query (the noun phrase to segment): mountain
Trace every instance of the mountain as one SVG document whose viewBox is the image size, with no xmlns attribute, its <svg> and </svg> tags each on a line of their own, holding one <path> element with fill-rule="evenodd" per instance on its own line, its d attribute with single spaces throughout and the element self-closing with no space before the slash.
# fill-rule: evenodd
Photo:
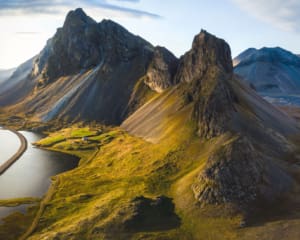
<svg viewBox="0 0 300 240">
<path fill-rule="evenodd" d="M 15 70 L 16 69 L 8 69 L 6 70 L 0 70 L 0 84 L 8 79 L 12 74 Z"/>
<path fill-rule="evenodd" d="M 58 29 L 54 37 L 50 39 L 44 49 L 34 58 L 33 67 L 29 59 L 26 71 L 22 71 L 23 76 L 17 75 L 8 80 L 6 84 L 10 86 L 5 88 L 5 93 L 0 93 L 0 105 L 4 107 L 10 107 L 11 111 L 16 113 L 23 112 L 29 116 L 33 115 L 42 121 L 48 121 L 54 119 L 63 119 L 69 121 L 90 121 L 95 120 L 110 124 L 118 124 L 146 100 L 148 96 L 160 92 L 172 84 L 171 79 L 174 73 L 177 61 L 176 57 L 165 48 L 155 47 L 141 38 L 130 33 L 117 23 L 107 20 L 97 23 L 85 14 L 82 9 L 77 9 L 68 14 L 62 28 Z M 158 77 L 159 73 L 167 77 L 163 79 Z"/>
<path fill-rule="evenodd" d="M 87 16 L 80 8 L 69 13 L 63 26 L 34 60 L 31 71 L 16 86 L 24 86 L 25 91 L 16 87 L 8 90 L 6 95 L 1 96 L 3 106 L 14 94 L 18 99 L 15 106 L 11 101 L 5 108 L 12 114 L 23 112 L 34 120 L 47 121 L 51 120 L 88 121 L 119 125 L 113 127 L 101 126 L 101 132 L 92 124 L 83 129 L 69 123 L 68 128 L 50 134 L 46 139 L 40 141 L 35 145 L 80 156 L 81 160 L 77 168 L 54 177 L 52 186 L 39 205 L 33 206 L 25 216 L 13 215 L 5 221 L 6 231 L 0 224 L 0 239 L 8 232 L 25 233 L 21 239 L 147 239 L 151 240 L 166 239 L 282 239 L 281 231 L 287 232 L 291 229 L 299 229 L 299 161 L 299 127 L 297 122 L 263 99 L 234 73 L 230 47 L 225 41 L 203 30 L 195 36 L 190 50 L 178 59 L 164 47 L 154 47 L 146 41 L 130 33 L 118 24 L 108 20 L 97 23 Z M 13 225 L 23 219 L 21 231 Z M 84 142 L 81 135 L 87 132 L 88 138 Z M 272 61 L 278 61 L 277 56 L 271 55 Z M 251 58 L 253 49 L 245 55 Z M 244 63 L 240 58 L 238 66 Z"/>
<path fill-rule="evenodd" d="M 233 203 L 240 207 L 249 204 L 253 206 L 259 201 L 271 202 L 291 189 L 294 181 L 286 169 L 281 166 L 285 163 L 281 159 L 289 150 L 282 145 L 293 147 L 288 142 L 288 137 L 300 131 L 295 122 L 261 98 L 252 90 L 242 83 L 234 74 L 229 45 L 225 41 L 203 31 L 194 38 L 192 49 L 181 57 L 175 78 L 176 86 L 143 106 L 125 120 L 121 126 L 130 133 L 146 139 L 153 142 L 158 143 L 176 133 L 176 129 L 192 120 L 196 126 L 197 135 L 202 139 L 212 139 L 227 135 L 225 139 L 229 142 L 220 143 L 210 155 L 207 162 L 194 183 L 191 183 L 195 198 L 202 204 L 208 203 L 215 204 Z"/>
<path fill-rule="evenodd" d="M 253 48 L 246 50 L 234 59 L 235 66 L 234 69 L 235 73 L 241 76 L 245 80 L 253 85 L 258 92 L 263 92 L 269 94 L 295 94 L 300 92 L 300 60 L 298 56 L 281 48 L 277 47 L 278 48 L 263 48 L 258 50 Z"/>
<path fill-rule="evenodd" d="M 22 64 L 18 67 L 16 69 L 10 77 L 1 83 L 0 84 L 0 106 L 5 105 L 12 104 L 16 103 L 16 100 L 22 98 L 27 95 L 31 91 L 32 87 L 32 83 L 27 81 L 32 70 L 33 64 L 35 57 L 33 57 Z"/>
</svg>

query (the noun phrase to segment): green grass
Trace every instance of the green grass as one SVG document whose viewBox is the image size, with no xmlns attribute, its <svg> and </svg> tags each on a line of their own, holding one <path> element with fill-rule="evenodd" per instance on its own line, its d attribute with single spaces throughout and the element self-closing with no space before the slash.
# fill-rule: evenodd
<svg viewBox="0 0 300 240">
<path fill-rule="evenodd" d="M 139 239 L 142 235 L 148 239 L 186 239 L 190 236 L 196 234 L 207 237 L 205 229 L 208 225 L 204 220 L 208 216 L 197 216 L 201 221 L 188 226 L 185 221 L 193 217 L 190 212 L 179 206 L 177 211 L 183 221 L 182 227 L 162 232 L 134 233 L 127 235 L 117 231 L 113 226 L 121 226 L 119 211 L 127 206 L 128 202 L 135 197 L 142 195 L 149 197 L 155 197 L 162 194 L 174 198 L 174 202 L 179 202 L 182 196 L 173 190 L 175 185 L 196 168 L 201 168 L 205 162 L 208 153 L 212 147 L 212 143 L 201 142 L 198 137 L 194 136 L 194 126 L 188 124 L 177 130 L 176 135 L 169 134 L 160 144 L 153 144 L 132 136 L 117 128 L 89 138 L 88 142 L 81 142 L 82 148 L 91 149 L 97 144 L 98 148 L 90 151 L 84 156 L 84 151 L 73 148 L 73 139 L 68 138 L 74 130 L 65 129 L 39 142 L 41 146 L 57 136 L 67 137 L 65 141 L 54 144 L 50 148 L 82 157 L 79 167 L 71 171 L 59 175 L 59 183 L 52 198 L 47 204 L 44 212 L 32 239 L 39 239 L 54 232 L 59 233 L 62 239 L 69 239 L 65 237 L 71 232 L 81 239 L 100 239 L 108 236 L 107 230 L 114 240 L 126 236 L 126 239 Z M 209 228 L 224 226 L 215 239 L 222 239 L 224 229 L 229 233 L 232 229 L 232 220 L 225 218 L 221 220 L 217 217 L 214 223 L 213 217 Z M 179 185 L 189 188 L 192 183 L 193 179 L 189 179 Z M 76 128 L 75 132 L 77 136 L 90 133 L 85 130 L 80 131 Z M 93 229 L 107 229 L 95 235 L 92 234 Z M 186 203 L 194 204 L 194 200 L 190 198 Z M 203 233 L 199 233 L 196 228 L 203 228 Z M 189 191 L 190 196 L 193 192 Z"/>
<path fill-rule="evenodd" d="M 203 239 L 221 240 L 248 239 L 243 236 L 253 236 L 253 229 L 243 230 L 238 228 L 241 216 L 228 211 L 222 206 L 202 209 L 198 206 L 191 190 L 192 183 L 206 163 L 208 157 L 215 147 L 229 142 L 233 139 L 229 136 L 223 136 L 214 140 L 201 141 L 194 134 L 194 128 L 192 124 L 188 124 L 178 129 L 175 135 L 170 134 L 158 144 L 149 143 L 139 138 L 131 136 L 119 128 L 111 129 L 91 138 L 90 141 L 80 142 L 82 139 L 77 139 L 83 147 L 91 150 L 80 150 L 72 148 L 72 138 L 52 145 L 50 149 L 80 156 L 81 160 L 78 168 L 72 170 L 53 177 L 54 187 L 48 201 L 44 202 L 44 208 L 34 232 L 30 240 L 46 238 L 73 239 L 141 239 L 157 240 L 162 239 L 178 240 Z M 128 206 L 130 200 L 141 195 L 152 198 L 161 195 L 172 197 L 176 207 L 176 212 L 182 221 L 180 227 L 163 231 L 135 232 L 121 232 L 122 219 L 130 216 L 120 215 L 120 211 Z M 7 234 L 13 229 L 14 220 L 23 227 L 18 230 L 18 234 L 30 226 L 22 221 L 33 221 L 32 211 L 24 216 L 19 214 L 10 215 L 4 226 L 0 227 L 0 233 Z M 52 139 L 57 136 L 66 136 L 66 133 L 71 133 L 70 129 L 64 129 L 48 137 Z M 47 138 L 38 143 L 43 147 L 42 143 L 49 142 Z M 92 149 L 96 143 L 98 149 Z"/>
<path fill-rule="evenodd" d="M 28 198 L 24 198 L 8 199 L 0 199 L 0 206 L 9 207 L 13 207 L 25 204 L 35 204 L 40 202 L 40 198 L 26 197 Z"/>
</svg>

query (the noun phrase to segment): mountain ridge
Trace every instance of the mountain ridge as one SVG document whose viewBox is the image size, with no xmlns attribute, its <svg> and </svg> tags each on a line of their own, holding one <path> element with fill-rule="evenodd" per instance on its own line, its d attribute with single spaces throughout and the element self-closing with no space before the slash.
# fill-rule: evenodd
<svg viewBox="0 0 300 240">
<path fill-rule="evenodd" d="M 69 13 L 62 28 L 59 28 L 53 38 L 48 40 L 47 44 L 40 54 L 35 58 L 31 72 L 25 76 L 3 94 L 0 95 L 1 105 L 16 113 L 25 110 L 25 114 L 29 116 L 34 114 L 39 120 L 47 121 L 58 119 L 69 121 L 102 121 L 108 124 L 119 124 L 129 113 L 133 111 L 149 96 L 162 91 L 172 84 L 170 79 L 174 74 L 177 58 L 165 48 L 155 47 L 141 38 L 130 33 L 126 29 L 110 20 L 105 20 L 97 23 L 86 15 L 81 8 Z M 23 85 L 27 86 L 27 90 L 23 92 L 16 89 Z M 51 94 L 54 90 L 58 95 L 51 99 Z M 164 74 L 167 79 L 159 78 L 158 74 Z M 85 85 L 81 80 L 87 80 Z M 163 66 L 160 70 L 158 65 Z M 14 102 L 10 101 L 13 96 Z"/>
</svg>

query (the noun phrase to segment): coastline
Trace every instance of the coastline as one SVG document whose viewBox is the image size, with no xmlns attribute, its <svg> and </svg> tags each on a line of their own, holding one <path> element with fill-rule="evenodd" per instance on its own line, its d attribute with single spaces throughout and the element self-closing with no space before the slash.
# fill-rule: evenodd
<svg viewBox="0 0 300 240">
<path fill-rule="evenodd" d="M 19 132 L 12 129 L 6 128 L 2 128 L 9 131 L 10 131 L 16 135 L 19 139 L 21 144 L 19 148 L 16 153 L 12 156 L 5 162 L 0 166 L 0 175 L 4 173 L 7 169 L 21 157 L 26 150 L 28 144 L 26 138 L 20 133 Z"/>
</svg>

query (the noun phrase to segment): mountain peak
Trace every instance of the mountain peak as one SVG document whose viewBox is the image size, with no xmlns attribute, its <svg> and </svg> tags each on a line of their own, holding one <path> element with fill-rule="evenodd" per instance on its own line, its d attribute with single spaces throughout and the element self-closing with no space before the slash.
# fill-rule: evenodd
<svg viewBox="0 0 300 240">
<path fill-rule="evenodd" d="M 232 73 L 233 69 L 232 64 L 231 51 L 229 45 L 222 39 L 220 39 L 213 35 L 202 29 L 200 33 L 194 37 L 193 43 L 192 45 L 192 49 L 198 49 L 203 53 L 203 57 L 207 56 L 206 57 L 205 60 L 209 62 L 207 64 L 216 65 L 219 67 L 223 68 L 224 71 L 228 73 Z"/>
<path fill-rule="evenodd" d="M 75 27 L 73 26 L 77 26 L 89 24 L 96 24 L 96 20 L 95 22 L 93 19 L 86 15 L 82 8 L 77 8 L 77 9 L 70 11 L 67 15 L 66 20 L 65 18 L 64 28 L 70 26 Z"/>
<path fill-rule="evenodd" d="M 194 38 L 191 51 L 189 51 L 182 57 L 178 72 L 176 76 L 176 82 L 191 82 L 195 79 L 202 78 L 205 73 L 207 72 L 208 68 L 215 67 L 227 74 L 232 74 L 233 70 L 231 55 L 231 51 L 229 45 L 222 39 L 220 39 L 204 30 L 200 30 L 202 31 L 197 35 Z"/>
</svg>

